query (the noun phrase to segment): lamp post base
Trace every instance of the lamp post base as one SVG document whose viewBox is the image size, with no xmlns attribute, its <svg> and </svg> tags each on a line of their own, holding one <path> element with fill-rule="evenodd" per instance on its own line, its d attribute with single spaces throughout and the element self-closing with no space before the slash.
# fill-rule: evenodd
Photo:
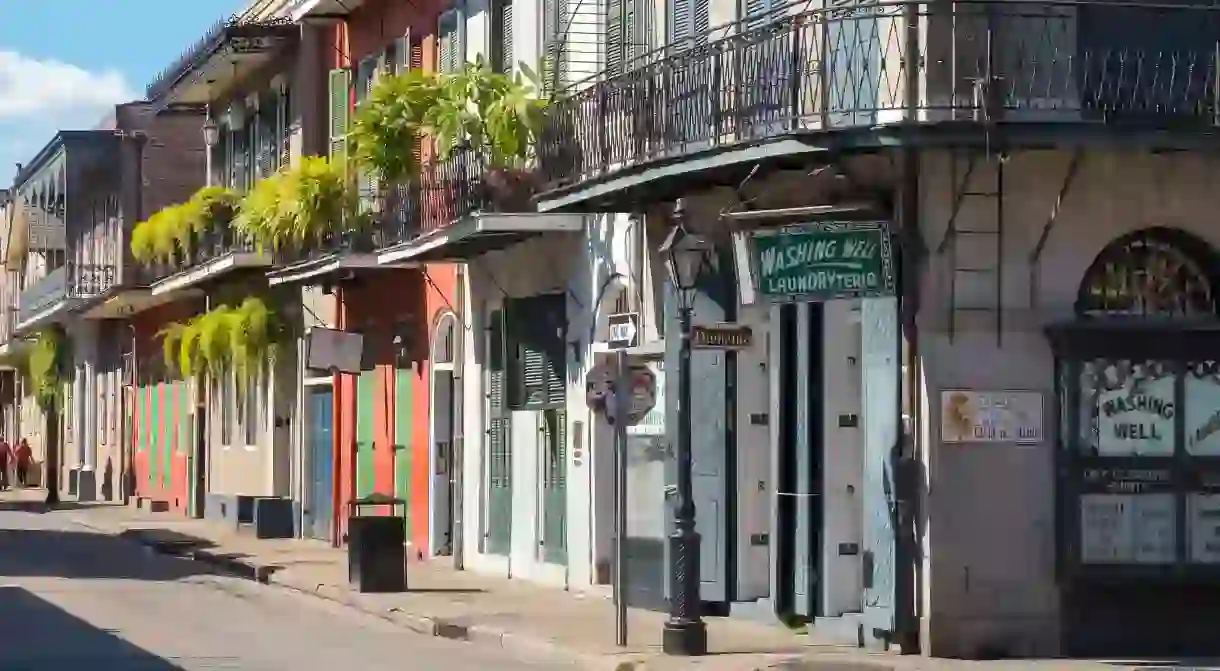
<svg viewBox="0 0 1220 671">
<path fill-rule="evenodd" d="M 705 623 L 701 621 L 666 621 L 663 627 L 662 638 L 662 649 L 665 654 L 675 656 L 702 656 L 707 654 L 707 633 Z"/>
</svg>

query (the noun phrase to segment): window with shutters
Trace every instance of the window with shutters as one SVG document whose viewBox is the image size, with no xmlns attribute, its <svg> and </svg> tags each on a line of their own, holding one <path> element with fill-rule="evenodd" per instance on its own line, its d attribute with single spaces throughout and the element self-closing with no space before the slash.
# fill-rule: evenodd
<svg viewBox="0 0 1220 671">
<path fill-rule="evenodd" d="M 277 130 L 279 158 L 277 167 L 289 166 L 291 154 L 292 118 L 291 87 L 285 84 L 279 92 L 277 110 Z"/>
<path fill-rule="evenodd" d="M 652 49 L 656 39 L 653 23 L 652 3 L 643 0 L 607 0 L 605 21 L 606 29 L 606 71 L 609 76 L 617 76 L 640 65 L 636 62 Z"/>
<path fill-rule="evenodd" d="M 541 33 L 542 37 L 543 71 L 543 89 L 546 94 L 562 89 L 568 79 L 568 66 L 569 60 L 566 51 L 571 22 L 568 0 L 543 0 Z"/>
<path fill-rule="evenodd" d="M 337 69 L 330 71 L 328 84 L 329 96 L 329 155 L 333 158 L 341 160 L 346 156 L 346 139 L 350 116 L 350 71 L 346 69 Z"/>
<path fill-rule="evenodd" d="M 666 0 L 667 14 L 667 42 L 671 50 L 680 51 L 687 49 L 706 40 L 707 34 L 710 27 L 710 0 Z"/>
<path fill-rule="evenodd" d="M 268 176 L 279 168 L 279 118 L 280 112 L 278 91 L 271 91 L 263 94 L 260 98 L 258 109 L 253 124 L 257 149 L 256 170 L 255 178 L 260 179 Z"/>
<path fill-rule="evenodd" d="M 491 36 L 489 48 L 489 60 L 492 68 L 497 72 L 506 74 L 512 72 L 514 63 L 513 37 L 513 7 L 512 0 L 493 0 L 491 15 Z"/>
<path fill-rule="evenodd" d="M 441 14 L 438 23 L 437 59 L 437 68 L 439 72 L 456 72 L 460 70 L 465 60 L 460 31 L 461 19 L 459 11 L 454 8 Z"/>
<path fill-rule="evenodd" d="M 377 53 L 361 59 L 357 68 L 356 78 L 354 88 L 354 97 L 356 108 L 369 97 L 376 82 L 377 76 L 383 62 L 384 53 Z M 378 187 L 374 172 L 366 168 L 360 168 L 358 178 L 358 192 L 362 209 L 371 210 L 377 195 Z"/>
<path fill-rule="evenodd" d="M 566 296 L 562 294 L 550 294 L 524 298 L 506 300 L 507 353 L 508 405 L 511 409 L 536 409 L 564 406 L 566 397 Z"/>
</svg>

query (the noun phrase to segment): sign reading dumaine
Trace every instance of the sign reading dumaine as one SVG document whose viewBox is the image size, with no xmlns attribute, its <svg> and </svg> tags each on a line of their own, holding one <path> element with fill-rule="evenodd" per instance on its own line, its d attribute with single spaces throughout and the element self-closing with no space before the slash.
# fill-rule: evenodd
<svg viewBox="0 0 1220 671">
<path fill-rule="evenodd" d="M 895 289 L 891 243 L 888 224 L 883 222 L 826 222 L 755 231 L 750 239 L 751 272 L 757 294 L 763 299 L 773 301 L 816 301 L 869 296 L 892 295 Z"/>
</svg>

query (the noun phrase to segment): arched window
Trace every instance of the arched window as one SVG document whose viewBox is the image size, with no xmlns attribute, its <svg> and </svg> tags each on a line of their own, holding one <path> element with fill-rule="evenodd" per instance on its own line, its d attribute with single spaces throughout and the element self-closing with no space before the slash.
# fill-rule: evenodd
<svg viewBox="0 0 1220 671">
<path fill-rule="evenodd" d="M 1129 317 L 1175 319 L 1195 319 L 1216 317 L 1217 299 L 1215 294 L 1217 263 L 1216 255 L 1206 242 L 1184 231 L 1167 228 L 1149 228 L 1121 237 L 1105 247 L 1087 270 L 1078 291 L 1076 313 L 1082 317 Z"/>
</svg>

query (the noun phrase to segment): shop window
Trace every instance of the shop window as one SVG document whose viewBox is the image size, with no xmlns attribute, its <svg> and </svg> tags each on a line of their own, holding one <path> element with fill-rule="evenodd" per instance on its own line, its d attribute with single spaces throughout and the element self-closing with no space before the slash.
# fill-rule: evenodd
<svg viewBox="0 0 1220 671">
<path fill-rule="evenodd" d="M 1217 255 L 1206 243 L 1180 230 L 1148 229 L 1120 238 L 1105 248 L 1087 270 L 1078 290 L 1075 320 L 1049 329 L 1056 357 L 1060 418 L 1059 484 L 1061 561 L 1073 574 L 1112 575 L 1114 571 L 1171 576 L 1220 569 L 1220 357 L 1220 332 L 1215 295 L 1220 266 Z"/>
</svg>

